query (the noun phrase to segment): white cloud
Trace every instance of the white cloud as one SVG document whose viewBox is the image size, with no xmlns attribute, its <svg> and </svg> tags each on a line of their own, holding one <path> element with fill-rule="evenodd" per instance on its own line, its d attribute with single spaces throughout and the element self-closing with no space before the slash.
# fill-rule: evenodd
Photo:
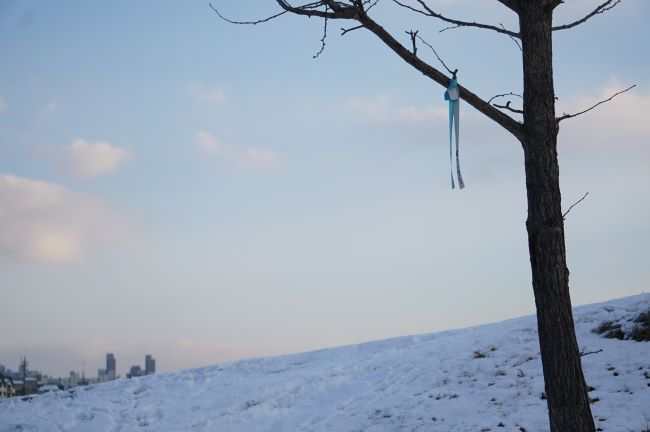
<svg viewBox="0 0 650 432">
<path fill-rule="evenodd" d="M 382 95 L 379 95 L 372 99 L 366 100 L 356 97 L 348 98 L 345 102 L 345 107 L 350 110 L 355 111 L 370 119 L 377 120 L 382 120 L 386 118 L 390 115 L 390 109 L 388 105 L 388 98 Z"/>
<path fill-rule="evenodd" d="M 58 107 L 57 103 L 53 101 L 52 101 L 48 103 L 44 108 L 45 113 L 49 114 L 50 113 L 54 112 Z"/>
<path fill-rule="evenodd" d="M 240 160 L 241 167 L 258 170 L 264 170 L 276 164 L 280 160 L 278 153 L 271 149 L 257 148 L 248 148 L 243 154 Z"/>
<path fill-rule="evenodd" d="M 84 178 L 93 178 L 102 175 L 112 173 L 132 159 L 131 155 L 128 151 L 105 142 L 96 142 L 90 143 L 82 139 L 77 139 L 67 145 L 52 151 L 47 150 L 43 152 L 47 155 L 52 154 L 57 162 L 69 173 L 77 177 Z"/>
<path fill-rule="evenodd" d="M 222 88 L 213 86 L 208 86 L 201 84 L 194 84 L 189 87 L 189 94 L 195 98 L 198 102 L 212 104 L 220 105 L 225 104 L 228 100 L 227 96 L 225 92 Z"/>
<path fill-rule="evenodd" d="M 47 262 L 67 262 L 81 259 L 88 245 L 101 240 L 116 240 L 124 237 L 125 227 L 122 218 L 115 213 L 106 202 L 98 198 L 75 193 L 57 184 L 28 179 L 9 174 L 0 174 L 0 250 L 13 256 Z"/>
<path fill-rule="evenodd" d="M 203 131 L 196 132 L 196 139 L 200 150 L 206 153 L 211 154 L 221 159 L 232 159 L 236 158 L 234 150 L 227 147 L 221 143 L 218 139 L 207 132 Z"/>
<path fill-rule="evenodd" d="M 270 169 L 280 161 L 280 157 L 278 153 L 272 149 L 252 147 L 242 150 L 223 144 L 215 137 L 209 133 L 204 131 L 198 131 L 195 136 L 199 149 L 203 152 L 212 155 L 222 161 L 236 164 L 239 168 L 262 171 Z"/>
<path fill-rule="evenodd" d="M 7 107 L 7 105 L 5 101 L 1 96 L 0 99 L 0 113 L 6 111 Z"/>
<path fill-rule="evenodd" d="M 386 96 L 380 95 L 371 99 L 365 100 L 357 97 L 353 97 L 346 100 L 344 104 L 345 110 L 360 114 L 369 121 L 378 122 L 391 126 L 403 126 L 418 127 L 429 126 L 433 124 L 444 124 L 447 120 L 448 115 L 446 106 L 442 105 L 438 107 L 434 107 L 394 106 L 390 104 L 389 100 Z"/>
</svg>

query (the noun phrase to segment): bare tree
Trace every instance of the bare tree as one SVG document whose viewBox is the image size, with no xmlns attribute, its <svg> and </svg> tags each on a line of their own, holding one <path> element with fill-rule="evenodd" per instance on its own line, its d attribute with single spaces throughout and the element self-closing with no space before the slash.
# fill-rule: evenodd
<svg viewBox="0 0 650 432">
<path fill-rule="evenodd" d="M 552 32 L 573 28 L 615 7 L 622 0 L 606 0 L 579 20 L 557 26 L 553 26 L 553 15 L 556 8 L 562 4 L 563 0 L 495 0 L 518 16 L 519 30 L 510 30 L 505 27 L 450 18 L 437 12 L 423 0 L 385 0 L 398 7 L 449 24 L 443 31 L 457 28 L 472 27 L 491 31 L 512 38 L 520 49 L 523 68 L 523 95 L 507 94 L 498 95 L 486 101 L 467 88 L 460 86 L 460 98 L 509 132 L 520 142 L 524 152 L 528 208 L 527 228 L 533 288 L 537 311 L 538 330 L 551 432 L 594 432 L 595 428 L 592 416 L 575 333 L 569 290 L 569 273 L 566 263 L 564 227 L 564 215 L 562 211 L 557 150 L 557 140 L 560 122 L 593 109 L 603 101 L 576 114 L 565 114 L 556 118 L 552 58 Z M 324 48 L 329 20 L 346 20 L 354 23 L 347 28 L 342 28 L 342 34 L 361 29 L 371 32 L 408 64 L 443 87 L 449 87 L 451 77 L 421 59 L 417 53 L 417 41 L 425 43 L 442 63 L 432 45 L 425 42 L 416 31 L 409 31 L 410 47 L 406 47 L 370 16 L 371 9 L 381 0 L 318 0 L 294 6 L 284 0 L 275 0 L 281 9 L 277 14 L 260 20 L 244 22 L 228 20 L 213 7 L 223 20 L 238 24 L 257 24 L 288 14 L 323 18 L 324 30 L 320 54 Z M 509 96 L 518 96 L 523 102 L 521 109 L 512 107 L 510 100 L 504 105 L 491 102 Z M 523 116 L 521 121 L 512 117 L 504 111 Z M 443 63 L 445 69 L 451 75 L 452 71 Z"/>
</svg>

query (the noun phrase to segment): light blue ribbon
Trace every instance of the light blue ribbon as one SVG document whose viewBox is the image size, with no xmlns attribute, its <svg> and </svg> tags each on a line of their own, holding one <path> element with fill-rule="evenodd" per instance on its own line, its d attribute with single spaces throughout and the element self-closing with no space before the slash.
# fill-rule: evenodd
<svg viewBox="0 0 650 432">
<path fill-rule="evenodd" d="M 444 96 L 445 100 L 449 101 L 449 129 L 450 151 L 450 173 L 452 189 L 454 189 L 455 185 L 453 175 L 453 132 L 455 129 L 456 153 L 456 165 L 459 188 L 462 189 L 465 187 L 460 170 L 459 153 L 459 104 L 460 100 L 459 95 L 459 90 L 456 78 L 453 78 Z"/>
</svg>

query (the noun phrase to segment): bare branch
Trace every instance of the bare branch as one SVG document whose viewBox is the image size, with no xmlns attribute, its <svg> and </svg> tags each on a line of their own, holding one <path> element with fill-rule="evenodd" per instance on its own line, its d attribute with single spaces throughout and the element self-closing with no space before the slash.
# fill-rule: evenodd
<svg viewBox="0 0 650 432">
<path fill-rule="evenodd" d="M 603 100 L 584 110 L 574 114 L 568 114 L 564 113 L 561 117 L 557 118 L 558 123 L 563 120 L 581 115 L 592 110 L 598 106 L 602 104 L 610 101 L 617 96 L 630 90 L 637 86 L 635 84 L 627 88 L 614 94 L 607 99 Z"/>
<path fill-rule="evenodd" d="M 341 36 L 345 35 L 346 34 L 351 31 L 363 28 L 363 25 L 359 25 L 357 26 L 356 26 L 349 28 L 346 29 L 342 27 L 341 30 L 342 31 Z"/>
<path fill-rule="evenodd" d="M 367 12 L 376 5 L 378 4 L 379 0 L 375 0 L 374 2 L 370 3 L 371 1 L 372 0 L 367 0 L 363 2 L 363 5 L 370 4 L 369 6 L 366 7 L 365 10 Z"/>
<path fill-rule="evenodd" d="M 413 47 L 412 51 L 414 55 L 417 55 L 417 49 L 416 40 L 418 32 L 417 30 L 415 31 L 411 31 L 406 31 L 407 34 L 409 34 L 412 42 L 412 47 Z"/>
<path fill-rule="evenodd" d="M 452 25 L 454 26 L 449 26 L 441 29 L 439 32 L 440 33 L 450 30 L 456 29 L 462 27 L 459 25 Z"/>
<path fill-rule="evenodd" d="M 566 217 L 573 208 L 579 204 L 588 196 L 588 191 L 583 197 L 569 207 L 569 209 L 562 215 L 564 220 Z"/>
<path fill-rule="evenodd" d="M 327 30 L 328 19 L 326 16 L 323 21 L 324 21 L 323 35 L 321 39 L 321 47 L 319 51 L 313 56 L 314 59 L 320 56 L 323 52 L 325 48 L 326 44 Z M 325 8 L 325 12 L 329 11 L 328 10 L 328 6 L 326 4 Z"/>
<path fill-rule="evenodd" d="M 593 11 L 582 18 L 578 20 L 571 23 L 553 27 L 552 30 L 555 31 L 569 29 L 585 22 L 596 15 L 601 14 L 608 11 L 612 9 L 623 0 L 608 0 L 596 7 Z"/>
<path fill-rule="evenodd" d="M 507 101 L 506 105 L 502 105 L 494 104 L 492 105 L 494 106 L 501 109 L 505 109 L 515 113 L 522 114 L 523 114 L 523 110 L 517 109 L 510 107 L 511 101 Z"/>
<path fill-rule="evenodd" d="M 523 53 L 523 49 L 519 41 L 515 38 L 509 35 L 509 36 L 518 47 L 521 52 Z M 500 22 L 500 26 L 505 30 L 505 26 L 501 23 Z"/>
<path fill-rule="evenodd" d="M 283 11 L 274 15 L 261 19 L 254 21 L 237 21 L 231 20 L 222 15 L 210 2 L 209 5 L 211 9 L 223 20 L 229 23 L 235 24 L 254 25 L 267 22 L 276 18 L 288 12 L 287 10 L 283 10 Z"/>
<path fill-rule="evenodd" d="M 448 87 L 450 83 L 450 79 L 437 69 L 426 63 L 412 53 L 401 44 L 389 33 L 366 14 L 360 14 L 356 19 L 381 40 L 401 58 L 416 69 L 439 84 L 444 87 Z M 523 139 L 523 128 L 521 123 L 487 103 L 478 96 L 465 87 L 459 86 L 460 96 L 463 100 L 507 130 L 521 142 Z"/>
<path fill-rule="evenodd" d="M 523 99 L 523 98 L 521 95 L 513 93 L 514 92 L 508 92 L 510 93 L 499 94 L 494 96 L 488 100 L 488 103 L 490 103 L 495 99 L 500 97 L 511 96 L 515 96 L 520 98 Z"/>
<path fill-rule="evenodd" d="M 424 15 L 439 19 L 445 22 L 452 24 L 453 26 L 445 28 L 441 32 L 449 29 L 461 27 L 473 27 L 491 30 L 495 31 L 499 33 L 508 35 L 512 37 L 520 38 L 520 34 L 509 30 L 491 25 L 474 22 L 470 22 L 453 19 L 447 17 L 434 11 L 422 0 L 415 0 L 421 5 L 424 10 L 416 8 L 399 0 L 393 0 L 393 2 L 400 6 L 410 10 Z"/>
<path fill-rule="evenodd" d="M 584 352 L 580 352 L 580 355 L 581 357 L 592 354 L 596 354 L 604 351 L 602 350 L 604 349 L 599 349 L 595 351 Z"/>
<path fill-rule="evenodd" d="M 426 12 L 414 7 L 396 0 L 393 0 L 395 3 L 402 7 L 403 7 L 412 11 L 426 16 L 430 16 L 430 14 Z"/>
<path fill-rule="evenodd" d="M 456 72 L 452 71 L 444 62 L 437 53 L 433 46 L 427 42 L 422 38 L 418 35 L 416 33 L 416 37 L 419 39 L 426 45 L 430 48 L 436 57 L 448 72 L 453 75 L 457 72 L 456 68 Z"/>
<path fill-rule="evenodd" d="M 285 11 L 301 16 L 351 20 L 357 21 L 359 26 L 348 30 L 364 27 L 373 33 L 387 46 L 406 62 L 426 76 L 445 88 L 450 85 L 451 79 L 442 72 L 423 61 L 397 41 L 392 35 L 370 17 L 363 9 L 364 2 L 360 0 L 351 0 L 349 4 L 331 0 L 321 0 L 299 6 L 293 6 L 285 0 L 276 0 L 279 6 Z M 461 99 L 497 123 L 513 135 L 518 141 L 522 142 L 524 137 L 523 127 L 521 123 L 486 102 L 470 90 L 459 85 Z M 327 5 L 331 11 L 325 11 L 318 9 Z M 498 33 L 505 33 L 501 28 Z M 513 33 L 517 38 L 519 33 Z"/>
<path fill-rule="evenodd" d="M 331 19 L 354 19 L 359 12 L 356 6 L 345 5 L 329 0 L 323 0 L 295 7 L 290 5 L 286 0 L 275 0 L 286 12 L 290 12 L 299 15 L 311 17 L 313 16 Z M 322 11 L 315 8 L 327 5 L 332 9 L 332 12 Z"/>
</svg>

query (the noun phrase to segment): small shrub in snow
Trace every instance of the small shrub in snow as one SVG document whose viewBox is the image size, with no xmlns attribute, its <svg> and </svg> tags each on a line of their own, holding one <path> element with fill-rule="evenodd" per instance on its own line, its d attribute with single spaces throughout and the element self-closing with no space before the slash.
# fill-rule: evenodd
<svg viewBox="0 0 650 432">
<path fill-rule="evenodd" d="M 622 340 L 628 340 L 630 339 L 639 342 L 646 341 L 650 341 L 650 310 L 646 310 L 633 319 L 629 318 L 623 323 L 622 320 L 616 321 L 605 321 L 597 327 L 593 329 L 593 333 L 599 334 L 607 338 L 612 338 Z"/>
<path fill-rule="evenodd" d="M 602 335 L 607 338 L 613 338 L 623 340 L 625 337 L 625 333 L 621 330 L 622 325 L 620 323 L 616 323 L 612 321 L 605 321 L 600 325 L 593 330 L 594 333 Z"/>
<path fill-rule="evenodd" d="M 650 341 L 650 310 L 647 310 L 639 315 L 634 321 L 636 324 L 633 329 L 631 337 L 636 341 Z"/>
</svg>

